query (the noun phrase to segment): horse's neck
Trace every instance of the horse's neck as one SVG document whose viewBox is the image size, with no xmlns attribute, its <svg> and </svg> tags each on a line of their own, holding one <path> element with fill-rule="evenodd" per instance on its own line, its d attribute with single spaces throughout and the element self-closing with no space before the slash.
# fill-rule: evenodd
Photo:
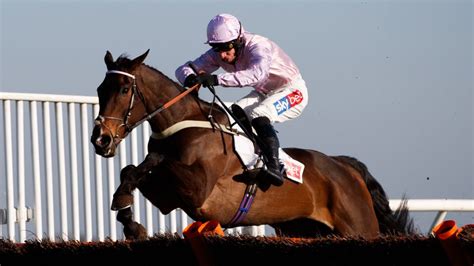
<svg viewBox="0 0 474 266">
<path fill-rule="evenodd" d="M 147 106 L 147 112 L 151 113 L 161 106 L 170 101 L 181 93 L 183 89 L 162 73 L 156 70 L 146 66 L 144 71 L 146 71 L 146 75 L 144 75 L 144 83 L 147 84 L 147 93 L 144 95 Z M 200 113 L 197 99 L 193 99 L 194 96 L 187 95 L 166 109 L 154 116 L 149 121 L 151 127 L 154 132 L 160 132 L 178 122 L 194 117 L 199 116 Z"/>
</svg>

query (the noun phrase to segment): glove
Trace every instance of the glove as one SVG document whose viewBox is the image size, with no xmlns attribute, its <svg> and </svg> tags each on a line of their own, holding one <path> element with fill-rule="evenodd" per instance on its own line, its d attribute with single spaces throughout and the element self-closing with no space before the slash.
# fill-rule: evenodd
<svg viewBox="0 0 474 266">
<path fill-rule="evenodd" d="M 187 76 L 184 81 L 183 86 L 189 88 L 199 83 L 199 82 L 196 75 L 192 74 L 191 74 Z"/>
<path fill-rule="evenodd" d="M 218 85 L 218 82 L 217 75 L 204 74 L 200 74 L 197 78 L 198 82 L 207 88 L 212 87 Z"/>
</svg>

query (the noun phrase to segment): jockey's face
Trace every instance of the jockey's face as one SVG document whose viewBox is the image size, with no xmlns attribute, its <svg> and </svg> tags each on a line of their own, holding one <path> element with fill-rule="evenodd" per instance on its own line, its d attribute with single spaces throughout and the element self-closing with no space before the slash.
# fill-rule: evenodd
<svg viewBox="0 0 474 266">
<path fill-rule="evenodd" d="M 235 51 L 236 53 L 235 48 L 233 48 L 227 51 L 219 51 L 218 53 L 222 61 L 223 61 L 230 64 L 234 62 L 236 58 Z"/>
</svg>

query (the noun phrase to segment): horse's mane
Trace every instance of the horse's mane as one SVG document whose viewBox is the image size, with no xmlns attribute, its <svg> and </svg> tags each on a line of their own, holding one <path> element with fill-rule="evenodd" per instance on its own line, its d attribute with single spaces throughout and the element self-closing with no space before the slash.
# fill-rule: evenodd
<svg viewBox="0 0 474 266">
<path fill-rule="evenodd" d="M 169 77 L 159 70 L 152 66 L 143 63 L 142 65 L 143 65 L 157 73 L 160 76 L 171 83 L 175 87 L 180 91 L 183 91 L 187 89 L 183 87 L 183 86 L 174 80 Z M 129 58 L 127 54 L 121 54 L 117 59 L 115 63 L 118 66 L 124 65 L 128 65 L 132 60 Z M 210 107 L 211 105 L 212 104 L 200 98 L 197 93 L 190 93 L 189 95 L 193 97 L 201 103 L 205 105 L 206 107 Z M 213 107 L 225 113 L 225 111 L 218 105 Z"/>
<path fill-rule="evenodd" d="M 179 83 L 174 80 L 170 78 L 166 75 L 157 69 L 151 66 L 144 64 L 142 65 L 144 65 L 152 70 L 156 72 L 167 80 L 169 81 L 177 87 L 180 91 L 185 90 L 185 88 L 179 84 Z"/>
<path fill-rule="evenodd" d="M 157 69 L 149 65 L 145 64 L 142 65 L 144 65 L 152 70 L 156 72 L 161 76 L 165 78 L 165 79 L 169 81 L 177 87 L 178 89 L 183 90 L 185 89 L 178 83 Z M 132 60 L 129 58 L 127 54 L 121 54 L 117 59 L 115 63 L 118 66 L 124 65 L 128 65 Z"/>
</svg>

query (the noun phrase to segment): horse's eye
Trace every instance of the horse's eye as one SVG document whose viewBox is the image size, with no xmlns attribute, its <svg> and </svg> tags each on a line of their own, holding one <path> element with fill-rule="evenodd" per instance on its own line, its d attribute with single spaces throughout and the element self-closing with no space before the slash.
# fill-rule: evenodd
<svg viewBox="0 0 474 266">
<path fill-rule="evenodd" d="M 123 86 L 125 87 L 121 87 L 120 92 L 123 94 L 127 94 L 129 90 L 129 87 L 127 86 Z"/>
</svg>

